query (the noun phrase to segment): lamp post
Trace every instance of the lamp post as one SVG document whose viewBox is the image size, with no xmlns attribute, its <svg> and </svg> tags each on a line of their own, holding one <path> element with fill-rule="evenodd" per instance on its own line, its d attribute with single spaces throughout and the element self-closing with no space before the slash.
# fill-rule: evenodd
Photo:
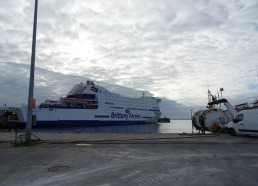
<svg viewBox="0 0 258 186">
<path fill-rule="evenodd" d="M 38 4 L 38 0 L 35 0 L 34 17 L 33 31 L 32 46 L 31 62 L 30 73 L 29 89 L 28 100 L 27 120 L 26 127 L 25 143 L 29 143 L 31 142 L 31 138 L 32 120 L 32 111 L 35 106 L 35 100 L 33 99 L 34 81 L 35 62 L 35 58 L 36 40 L 37 20 L 37 14 Z"/>
<path fill-rule="evenodd" d="M 192 120 L 193 114 L 193 110 L 191 108 L 190 112 L 191 110 L 191 122 Z M 192 123 L 192 133 L 194 133 L 193 130 L 194 125 L 193 127 L 193 121 Z"/>
</svg>

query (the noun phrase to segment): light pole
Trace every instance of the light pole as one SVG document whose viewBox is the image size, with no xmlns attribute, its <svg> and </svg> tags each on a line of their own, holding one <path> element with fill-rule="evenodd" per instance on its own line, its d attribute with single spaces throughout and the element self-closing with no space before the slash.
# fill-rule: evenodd
<svg viewBox="0 0 258 186">
<path fill-rule="evenodd" d="M 35 100 L 33 99 L 34 81 L 35 62 L 35 58 L 36 40 L 37 20 L 37 14 L 38 4 L 38 0 L 35 0 L 34 17 L 33 31 L 32 46 L 31 62 L 30 75 L 29 87 L 28 102 L 27 118 L 26 129 L 25 141 L 26 143 L 30 143 L 31 139 L 32 119 L 32 111 L 35 106 Z"/>
</svg>

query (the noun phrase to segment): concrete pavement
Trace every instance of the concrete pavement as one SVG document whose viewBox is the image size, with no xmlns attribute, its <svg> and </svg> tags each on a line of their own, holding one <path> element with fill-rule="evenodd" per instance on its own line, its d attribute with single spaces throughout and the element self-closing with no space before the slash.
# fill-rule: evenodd
<svg viewBox="0 0 258 186">
<path fill-rule="evenodd" d="M 40 144 L 26 147 L 15 147 L 10 143 L 13 143 L 15 134 L 6 132 L 0 132 L 0 161 L 1 165 L 0 174 L 0 185 L 94 185 L 194 185 L 257 185 L 258 181 L 258 138 L 252 137 L 233 137 L 226 134 L 212 135 L 208 134 L 204 135 L 193 135 L 187 134 L 183 135 L 173 134 L 101 134 L 79 133 L 36 133 L 35 135 L 42 140 Z"/>
</svg>

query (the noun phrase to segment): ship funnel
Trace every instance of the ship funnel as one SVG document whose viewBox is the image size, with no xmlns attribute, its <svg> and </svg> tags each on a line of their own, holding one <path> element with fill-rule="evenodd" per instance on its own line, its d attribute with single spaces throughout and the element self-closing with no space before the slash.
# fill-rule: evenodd
<svg viewBox="0 0 258 186">
<path fill-rule="evenodd" d="M 84 92 L 85 87 L 83 83 L 79 83 L 81 84 L 77 84 L 68 92 L 67 96 L 77 94 L 82 94 L 83 90 Z"/>
</svg>

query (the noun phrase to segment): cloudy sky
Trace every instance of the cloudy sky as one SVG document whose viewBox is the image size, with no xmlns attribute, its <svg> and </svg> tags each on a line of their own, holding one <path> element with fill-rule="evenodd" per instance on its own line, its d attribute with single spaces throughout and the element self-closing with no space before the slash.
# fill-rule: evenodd
<svg viewBox="0 0 258 186">
<path fill-rule="evenodd" d="M 186 117 L 190 114 L 190 110 L 204 107 L 207 103 L 207 91 L 208 87 L 215 94 L 221 87 L 225 88 L 223 94 L 232 104 L 250 102 L 257 98 L 258 86 L 257 70 L 258 66 L 258 0 L 128 0 L 39 0 L 36 59 L 35 86 L 34 96 L 38 103 L 48 98 L 57 98 L 66 94 L 74 84 L 91 79 L 97 81 L 108 89 L 116 92 L 133 96 L 140 96 L 143 91 L 162 98 L 161 109 L 165 114 L 174 117 Z M 32 31 L 34 4 L 34 0 L 0 0 L 0 107 L 5 103 L 9 105 L 16 105 L 27 102 L 31 53 Z"/>
</svg>

